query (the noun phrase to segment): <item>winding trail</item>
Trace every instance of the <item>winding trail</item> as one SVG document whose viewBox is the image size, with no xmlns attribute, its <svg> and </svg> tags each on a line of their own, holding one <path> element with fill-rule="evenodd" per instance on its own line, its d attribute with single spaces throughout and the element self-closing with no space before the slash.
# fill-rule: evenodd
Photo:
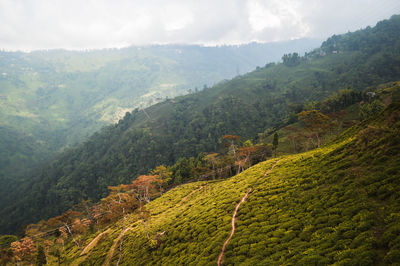
<svg viewBox="0 0 400 266">
<path fill-rule="evenodd" d="M 205 185 L 201 185 L 200 187 L 192 191 L 187 195 L 181 199 L 181 201 L 176 204 L 175 207 L 177 207 L 181 205 L 185 200 L 193 194 L 202 189 L 206 186 Z"/>
<path fill-rule="evenodd" d="M 264 177 L 272 171 L 278 164 L 282 159 L 279 160 L 269 169 L 265 172 L 263 176 L 264 176 Z"/>
<path fill-rule="evenodd" d="M 110 228 L 96 236 L 84 249 L 81 253 L 80 256 L 84 255 L 90 251 L 98 242 L 102 236 L 110 231 Z"/>
<path fill-rule="evenodd" d="M 129 227 L 125 229 L 120 233 L 120 234 L 114 241 L 112 246 L 109 251 L 105 261 L 104 260 L 103 266 L 107 266 L 111 264 L 110 263 L 117 247 L 119 241 L 120 241 L 127 231 L 131 230 L 134 227 Z M 196 192 L 204 188 L 204 185 L 203 185 L 198 188 L 190 192 L 189 194 L 182 198 L 180 202 L 179 202 L 174 206 L 175 208 L 179 206 L 189 197 Z"/>
<path fill-rule="evenodd" d="M 236 206 L 236 207 L 232 216 L 232 230 L 229 236 L 222 246 L 222 249 L 220 254 L 218 258 L 218 263 L 217 261 L 218 266 L 220 266 L 223 264 L 222 261 L 226 247 L 229 242 L 233 236 L 235 231 L 235 221 L 237 212 L 241 204 L 242 203 L 247 199 L 248 195 L 251 191 L 251 189 L 250 187 L 244 196 L 243 196 L 241 200 Z M 263 177 L 264 177 L 274 169 L 281 160 L 278 160 L 273 166 L 264 173 Z"/>
<path fill-rule="evenodd" d="M 218 266 L 222 265 L 222 261 L 224 254 L 226 246 L 233 236 L 233 235 L 235 231 L 235 221 L 237 212 L 242 202 L 243 203 L 245 201 L 248 196 L 249 192 L 251 192 L 251 188 L 249 188 L 245 195 L 242 197 L 241 201 L 237 204 L 234 212 L 232 218 L 232 230 L 228 238 L 224 243 L 220 254 L 218 258 Z"/>
<path fill-rule="evenodd" d="M 129 228 L 124 229 L 120 234 L 114 241 L 112 246 L 103 265 L 107 266 L 110 265 L 111 260 L 113 256 L 118 243 L 125 234 L 128 231 L 132 229 L 132 227 L 127 227 Z"/>
<path fill-rule="evenodd" d="M 102 237 L 110 231 L 110 228 L 99 234 L 84 248 L 79 257 L 75 261 L 71 263 L 71 266 L 77 266 L 79 265 L 86 260 L 87 257 L 92 248 L 95 247 Z"/>
</svg>

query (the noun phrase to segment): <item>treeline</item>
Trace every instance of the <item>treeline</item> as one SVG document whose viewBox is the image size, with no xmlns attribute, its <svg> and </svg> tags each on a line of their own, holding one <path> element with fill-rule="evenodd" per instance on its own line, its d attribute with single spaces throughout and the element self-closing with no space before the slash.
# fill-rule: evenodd
<svg viewBox="0 0 400 266">
<path fill-rule="evenodd" d="M 321 46 L 321 50 L 327 53 L 351 51 L 359 51 L 364 53 L 368 56 L 376 53 L 387 48 L 390 49 L 385 52 L 390 53 L 393 47 L 399 47 L 397 35 L 400 30 L 400 15 L 394 15 L 388 20 L 379 21 L 375 27 L 368 27 L 365 29 L 354 32 L 341 35 L 334 35 L 326 40 Z"/>
</svg>

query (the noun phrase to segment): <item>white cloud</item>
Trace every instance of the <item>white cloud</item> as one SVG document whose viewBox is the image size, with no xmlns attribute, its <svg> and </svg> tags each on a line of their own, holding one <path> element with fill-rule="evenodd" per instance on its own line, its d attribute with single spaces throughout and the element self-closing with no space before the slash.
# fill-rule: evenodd
<svg viewBox="0 0 400 266">
<path fill-rule="evenodd" d="M 248 0 L 249 14 L 249 21 L 253 30 L 254 36 L 258 39 L 268 38 L 269 35 L 271 40 L 293 39 L 297 38 L 306 37 L 310 30 L 310 28 L 304 21 L 303 15 L 300 8 L 302 3 L 296 0 L 271 0 L 267 1 L 257 0 Z"/>
<path fill-rule="evenodd" d="M 119 47 L 132 44 L 141 45 L 155 43 L 235 44 L 256 41 L 266 42 L 299 38 L 304 37 L 325 38 L 335 33 L 341 33 L 358 29 L 375 23 L 396 13 L 400 13 L 400 1 L 394 0 L 244 0 L 97 0 L 0 0 L 0 48 L 13 50 L 20 49 L 26 50 L 56 48 L 81 49 L 90 48 Z"/>
<path fill-rule="evenodd" d="M 267 7 L 262 4 L 261 1 L 250 1 L 248 2 L 249 14 L 249 21 L 253 31 L 257 32 L 261 31 L 266 28 L 273 28 L 280 27 L 282 24 L 281 18 L 278 13 L 274 13 L 275 10 Z"/>
</svg>

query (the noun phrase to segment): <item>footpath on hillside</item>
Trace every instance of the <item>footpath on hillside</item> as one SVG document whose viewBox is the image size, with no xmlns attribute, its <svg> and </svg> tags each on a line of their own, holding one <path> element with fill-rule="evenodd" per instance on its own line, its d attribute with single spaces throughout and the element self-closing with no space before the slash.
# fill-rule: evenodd
<svg viewBox="0 0 400 266">
<path fill-rule="evenodd" d="M 119 242 L 124 236 L 126 232 L 132 229 L 132 227 L 127 227 L 129 228 L 124 229 L 120 234 L 114 241 L 112 246 L 109 251 L 105 261 L 102 265 L 106 266 L 110 265 L 111 261 L 116 249 Z M 175 207 L 175 208 L 179 206 L 189 197 L 196 192 L 204 188 L 204 186 L 203 185 L 198 188 L 192 191 L 187 195 L 181 199 L 181 201 L 176 204 Z"/>
<path fill-rule="evenodd" d="M 105 261 L 103 264 L 105 266 L 111 265 L 110 264 L 110 263 L 114 254 L 114 253 L 119 241 L 120 241 L 127 231 L 131 230 L 132 228 L 133 227 L 130 227 L 123 229 L 119 236 L 115 239 L 111 248 L 109 251 Z"/>
<path fill-rule="evenodd" d="M 248 196 L 249 192 L 251 192 L 251 188 L 249 188 L 249 189 L 246 193 L 242 198 L 240 202 L 237 204 L 232 217 L 232 229 L 230 234 L 228 238 L 224 243 L 220 254 L 218 258 L 218 266 L 220 266 L 222 263 L 222 258 L 223 258 L 226 246 L 233 236 L 233 235 L 235 231 L 235 220 L 237 212 L 242 202 L 243 203 L 245 201 Z"/>
<path fill-rule="evenodd" d="M 245 195 L 242 198 L 238 204 L 237 204 L 232 216 L 232 222 L 231 220 L 232 225 L 232 229 L 230 234 L 229 236 L 224 243 L 220 254 L 218 258 L 218 263 L 217 261 L 218 266 L 222 265 L 222 258 L 223 260 L 225 250 L 227 245 L 233 236 L 235 231 L 235 225 L 236 215 L 238 210 L 240 206 L 247 198 L 252 189 L 250 188 L 249 188 Z M 279 159 L 270 169 L 269 169 L 265 172 L 263 176 L 265 177 L 267 174 L 271 172 L 280 161 Z"/>
</svg>

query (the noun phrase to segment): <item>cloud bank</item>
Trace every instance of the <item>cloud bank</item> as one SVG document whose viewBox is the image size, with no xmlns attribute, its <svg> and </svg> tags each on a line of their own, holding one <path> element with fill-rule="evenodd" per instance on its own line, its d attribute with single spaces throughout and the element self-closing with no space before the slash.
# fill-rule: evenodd
<svg viewBox="0 0 400 266">
<path fill-rule="evenodd" d="M 161 44 L 172 43 L 214 45 L 247 43 L 253 41 L 266 42 L 305 38 L 325 38 L 331 35 L 359 29 L 369 25 L 373 26 L 377 21 L 388 18 L 392 15 L 400 13 L 400 1 L 394 0 L 236 0 L 123 0 L 0 0 L 0 48 L 8 50 L 27 50 L 61 48 L 72 49 L 89 49 L 119 47 L 131 45 Z"/>
</svg>

